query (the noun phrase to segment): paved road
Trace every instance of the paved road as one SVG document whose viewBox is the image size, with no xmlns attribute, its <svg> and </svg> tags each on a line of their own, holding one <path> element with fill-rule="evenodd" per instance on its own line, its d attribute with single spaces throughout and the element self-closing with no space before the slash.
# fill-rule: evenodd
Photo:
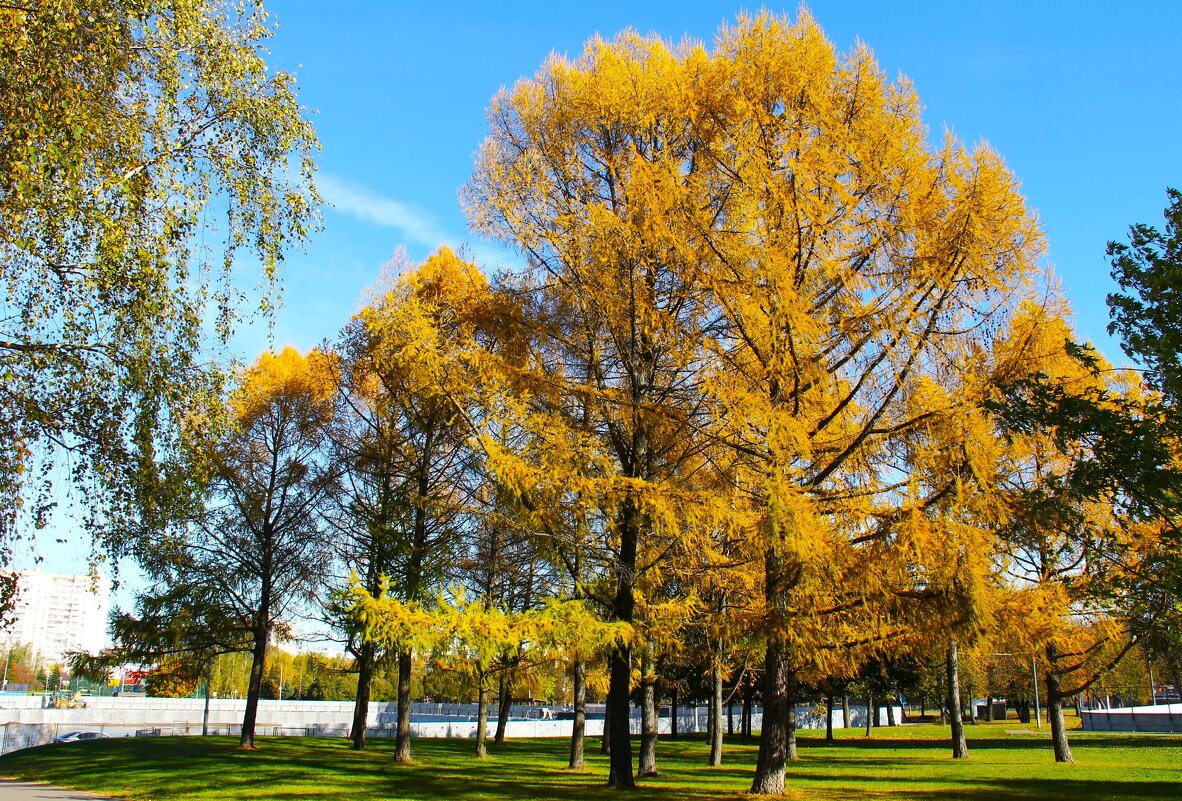
<svg viewBox="0 0 1182 801">
<path fill-rule="evenodd" d="M 0 779 L 0 801 L 114 801 L 107 797 L 95 795 L 79 791 L 63 789 L 44 785 L 28 783 L 5 779 Z"/>
</svg>

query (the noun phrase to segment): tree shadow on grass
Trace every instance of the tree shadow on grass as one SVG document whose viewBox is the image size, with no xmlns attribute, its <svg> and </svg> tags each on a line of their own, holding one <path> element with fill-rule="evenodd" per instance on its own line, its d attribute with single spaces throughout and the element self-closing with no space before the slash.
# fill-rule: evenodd
<svg viewBox="0 0 1182 801">
<path fill-rule="evenodd" d="M 1030 799 L 1062 799 L 1066 801 L 1161 801 L 1165 799 L 1182 798 L 1182 784 L 1158 781 L 1091 781 L 1087 780 L 1022 778 L 989 780 L 985 786 L 981 786 L 981 780 L 973 781 L 977 786 L 956 788 L 944 787 L 909 791 L 913 798 L 952 798 L 967 801 L 1026 801 Z M 959 782 L 945 782 L 953 785 Z"/>
<path fill-rule="evenodd" d="M 798 742 L 798 749 L 809 750 L 821 748 L 883 750 L 919 749 L 936 750 L 946 747 L 950 751 L 951 745 L 938 740 L 919 738 L 868 738 L 842 738 L 830 743 L 818 738 L 800 738 Z M 1182 747 L 1182 738 L 1163 736 L 1126 737 L 1097 735 L 1070 737 L 1072 748 L 1145 748 Z M 1007 737 L 979 737 L 968 740 L 970 753 L 975 749 L 994 749 L 1037 750 L 1041 747 L 1051 750 L 1051 742 L 1049 733 L 1043 736 L 1033 735 L 1015 735 Z"/>
</svg>

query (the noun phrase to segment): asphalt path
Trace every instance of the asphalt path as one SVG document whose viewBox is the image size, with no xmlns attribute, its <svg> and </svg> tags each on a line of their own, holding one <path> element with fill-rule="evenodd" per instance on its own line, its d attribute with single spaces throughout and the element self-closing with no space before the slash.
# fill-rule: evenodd
<svg viewBox="0 0 1182 801">
<path fill-rule="evenodd" d="M 0 801 L 116 801 L 115 799 L 74 790 L 67 790 L 46 785 L 36 784 L 5 779 L 0 779 Z"/>
</svg>

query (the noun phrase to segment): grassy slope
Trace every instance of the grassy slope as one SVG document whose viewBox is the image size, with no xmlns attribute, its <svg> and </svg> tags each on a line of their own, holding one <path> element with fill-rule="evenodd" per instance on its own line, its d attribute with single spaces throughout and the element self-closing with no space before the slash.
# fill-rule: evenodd
<svg viewBox="0 0 1182 801">
<path fill-rule="evenodd" d="M 390 741 L 376 741 L 366 752 L 352 752 L 343 740 L 262 737 L 257 752 L 238 752 L 235 739 L 194 737 L 95 741 L 30 749 L 0 758 L 0 774 L 140 800 L 303 799 L 467 799 L 496 800 L 621 797 L 602 788 L 607 771 L 596 740 L 589 741 L 589 770 L 581 774 L 564 771 L 567 743 L 563 740 L 524 740 L 507 743 L 482 762 L 471 757 L 472 741 L 416 740 L 414 765 L 392 765 Z M 1021 727 L 1002 723 L 970 727 L 970 760 L 953 762 L 944 743 L 948 730 L 928 725 L 878 730 L 869 742 L 850 730 L 832 747 L 808 735 L 801 738 L 801 759 L 789 767 L 789 797 L 815 799 L 1048 799 L 1074 801 L 1182 798 L 1182 739 L 1073 734 L 1076 765 L 1054 765 L 1046 737 L 1007 733 Z M 728 743 L 724 768 L 705 768 L 706 746 L 699 740 L 662 741 L 658 753 L 659 777 L 644 781 L 631 799 L 739 798 L 749 786 L 756 753 L 755 744 Z"/>
</svg>

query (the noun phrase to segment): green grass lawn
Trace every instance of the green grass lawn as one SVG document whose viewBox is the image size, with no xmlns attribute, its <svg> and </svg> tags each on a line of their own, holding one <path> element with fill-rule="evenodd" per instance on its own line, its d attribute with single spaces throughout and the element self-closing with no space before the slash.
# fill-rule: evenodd
<svg viewBox="0 0 1182 801">
<path fill-rule="evenodd" d="M 473 799 L 507 801 L 522 799 L 607 799 L 621 796 L 604 788 L 606 759 L 598 755 L 598 740 L 589 740 L 589 768 L 584 774 L 565 771 L 566 740 L 519 740 L 492 747 L 488 759 L 475 760 L 470 740 L 416 740 L 414 765 L 392 764 L 392 741 L 374 740 L 368 750 L 354 753 L 343 740 L 303 738 L 260 738 L 257 751 L 239 752 L 232 737 L 180 737 L 106 740 L 39 747 L 0 757 L 0 774 L 143 801 L 247 799 L 384 799 Z M 801 734 L 800 760 L 789 766 L 788 797 L 804 799 L 1049 799 L 1074 801 L 1182 798 L 1182 739 L 1072 733 L 1075 765 L 1054 765 L 1045 729 L 1038 735 L 1008 733 L 1023 728 L 1013 722 L 968 727 L 970 759 L 953 762 L 946 746 L 947 728 L 920 725 L 878 730 L 870 741 L 855 731 L 841 731 L 838 743 L 828 746 L 813 733 Z M 700 739 L 662 740 L 658 750 L 659 777 L 642 781 L 634 799 L 738 799 L 749 787 L 757 748 L 754 743 L 728 742 L 722 769 L 706 768 L 706 746 Z"/>
</svg>

